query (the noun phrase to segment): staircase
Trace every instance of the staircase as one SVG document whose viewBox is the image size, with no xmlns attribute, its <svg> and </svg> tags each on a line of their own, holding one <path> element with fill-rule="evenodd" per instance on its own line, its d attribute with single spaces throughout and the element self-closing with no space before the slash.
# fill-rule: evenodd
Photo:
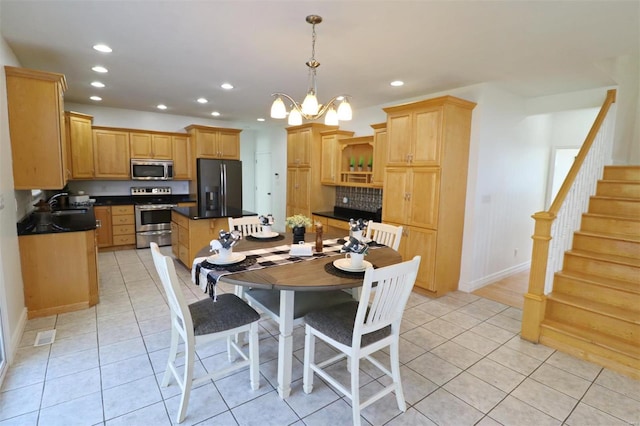
<svg viewBox="0 0 640 426">
<path fill-rule="evenodd" d="M 574 235 L 572 248 L 564 254 L 563 269 L 555 274 L 552 293 L 547 296 L 545 316 L 540 329 L 540 342 L 546 345 L 640 379 L 640 166 L 606 166 L 602 180 L 598 182 L 596 194 L 590 199 L 588 212 L 582 216 L 581 227 Z"/>
</svg>

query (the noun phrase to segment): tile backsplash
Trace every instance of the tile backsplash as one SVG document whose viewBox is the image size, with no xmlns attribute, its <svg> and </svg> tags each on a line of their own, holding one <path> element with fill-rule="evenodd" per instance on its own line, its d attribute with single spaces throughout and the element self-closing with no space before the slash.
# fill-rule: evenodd
<svg viewBox="0 0 640 426">
<path fill-rule="evenodd" d="M 338 186 L 336 189 L 336 193 L 335 206 L 344 207 L 359 210 L 374 212 L 382 206 L 382 189 L 374 188 L 352 187 L 344 187 Z"/>
</svg>

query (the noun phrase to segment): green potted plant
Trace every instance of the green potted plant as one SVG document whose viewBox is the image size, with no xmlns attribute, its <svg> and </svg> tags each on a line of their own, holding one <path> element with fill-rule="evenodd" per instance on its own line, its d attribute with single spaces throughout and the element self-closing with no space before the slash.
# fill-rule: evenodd
<svg viewBox="0 0 640 426">
<path fill-rule="evenodd" d="M 359 158 L 359 164 L 358 162 L 359 171 L 363 171 L 364 163 L 364 157 L 362 154 Z"/>
<path fill-rule="evenodd" d="M 306 229 L 306 227 L 310 227 L 312 224 L 311 219 L 305 216 L 306 215 L 296 214 L 297 215 L 290 216 L 285 219 L 285 225 L 291 228 L 293 232 L 293 243 L 297 245 L 300 241 L 304 241 L 304 237 Z"/>
<path fill-rule="evenodd" d="M 350 169 L 349 169 L 352 173 L 355 169 L 355 159 L 354 157 L 350 157 L 349 163 Z"/>
<path fill-rule="evenodd" d="M 368 162 L 368 171 L 371 172 L 372 170 L 372 166 L 373 160 L 372 156 L 370 156 Z"/>
</svg>

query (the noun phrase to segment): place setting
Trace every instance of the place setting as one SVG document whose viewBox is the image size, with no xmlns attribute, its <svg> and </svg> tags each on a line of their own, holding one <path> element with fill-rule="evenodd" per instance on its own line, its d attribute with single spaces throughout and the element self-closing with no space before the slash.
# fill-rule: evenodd
<svg viewBox="0 0 640 426">
<path fill-rule="evenodd" d="M 353 237 L 347 237 L 348 239 L 340 250 L 341 253 L 346 253 L 344 257 L 339 258 L 325 264 L 324 270 L 328 273 L 335 276 L 347 278 L 362 278 L 366 269 L 370 267 L 376 268 L 372 263 L 363 259 L 368 252 L 369 246 L 365 243 L 352 236 Z"/>
<path fill-rule="evenodd" d="M 250 241 L 258 241 L 267 242 L 283 240 L 285 237 L 277 232 L 272 230 L 272 226 L 274 222 L 274 217 L 270 214 L 266 215 L 268 216 L 260 215 L 259 218 L 261 229 L 259 232 L 255 232 L 247 236 L 246 239 Z"/>
</svg>

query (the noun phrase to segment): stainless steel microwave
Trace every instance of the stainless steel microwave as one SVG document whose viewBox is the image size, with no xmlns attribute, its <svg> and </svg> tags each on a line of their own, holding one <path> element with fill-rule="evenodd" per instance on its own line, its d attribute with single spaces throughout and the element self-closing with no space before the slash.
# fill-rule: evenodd
<svg viewBox="0 0 640 426">
<path fill-rule="evenodd" d="M 131 159 L 131 180 L 169 180 L 173 179 L 173 161 L 169 160 L 163 160 Z"/>
</svg>

